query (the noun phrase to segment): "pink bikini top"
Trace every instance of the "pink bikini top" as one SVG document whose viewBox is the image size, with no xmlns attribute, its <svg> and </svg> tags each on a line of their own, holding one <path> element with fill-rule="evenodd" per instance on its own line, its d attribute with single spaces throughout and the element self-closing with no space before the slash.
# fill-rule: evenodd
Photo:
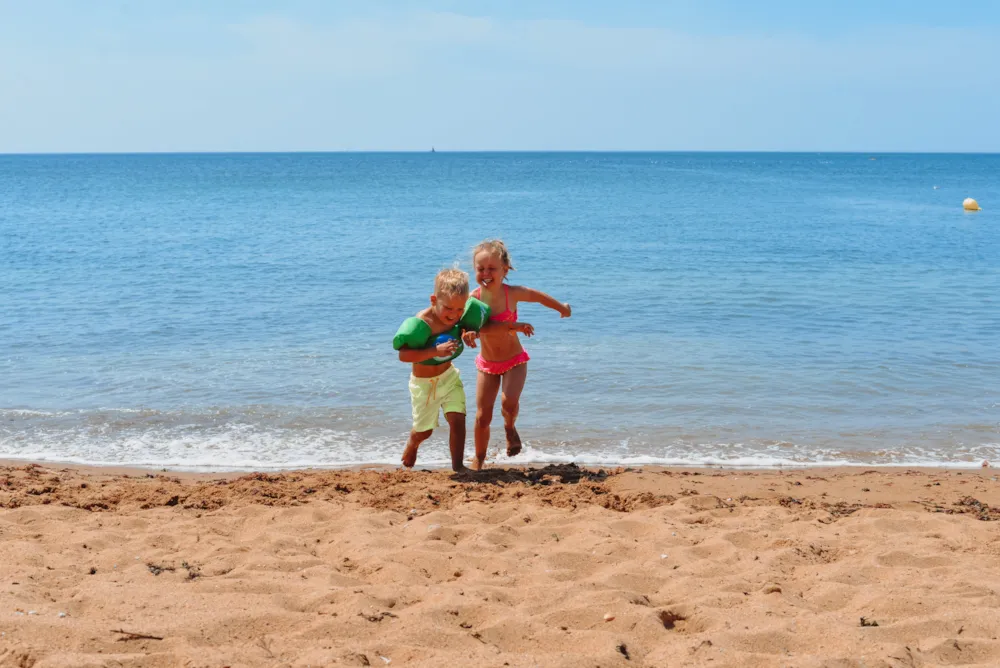
<svg viewBox="0 0 1000 668">
<path fill-rule="evenodd" d="M 505 310 L 496 314 L 491 314 L 489 320 L 495 322 L 517 322 L 517 314 L 516 310 L 512 311 L 509 308 L 509 287 L 504 283 L 505 305 Z M 478 299 L 481 299 L 481 288 L 477 288 L 473 291 L 472 296 Z"/>
</svg>

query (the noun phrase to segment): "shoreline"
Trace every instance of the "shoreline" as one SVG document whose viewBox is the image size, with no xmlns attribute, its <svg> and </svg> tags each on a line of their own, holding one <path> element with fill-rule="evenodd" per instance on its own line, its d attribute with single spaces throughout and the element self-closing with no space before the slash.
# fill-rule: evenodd
<svg viewBox="0 0 1000 668">
<path fill-rule="evenodd" d="M 555 461 L 505 462 L 487 462 L 487 470 L 525 469 L 552 466 L 576 466 L 587 469 L 626 469 L 632 471 L 652 470 L 762 472 L 845 471 L 868 469 L 891 471 L 909 470 L 928 471 L 999 471 L 1000 467 L 988 461 L 974 462 L 957 462 L 945 465 L 893 463 L 867 464 L 858 463 L 840 464 L 811 463 L 790 465 L 749 466 L 719 464 L 689 465 L 616 463 L 600 464 Z M 146 466 L 114 464 L 94 464 L 57 460 L 21 459 L 0 457 L 0 468 L 33 465 L 77 470 L 95 473 L 118 473 L 126 475 L 165 474 L 180 476 L 236 477 L 255 473 L 278 474 L 301 472 L 345 472 L 371 470 L 407 470 L 400 464 L 378 463 L 275 468 L 263 467 L 203 469 L 154 465 Z M 410 471 L 451 472 L 449 464 L 424 465 L 419 462 Z"/>
<path fill-rule="evenodd" d="M 20 463 L 0 466 L 0 666 L 241 666 L 394 665 L 437 666 L 457 662 L 496 666 L 816 666 L 877 666 L 1000 665 L 1000 484 L 996 470 L 892 469 L 870 467 L 756 471 L 654 467 L 585 469 L 571 464 L 489 469 L 478 476 L 399 468 L 203 474 Z"/>
<path fill-rule="evenodd" d="M 713 467 L 668 467 L 656 465 L 603 467 L 568 464 L 530 464 L 514 466 L 493 466 L 477 472 L 454 473 L 447 467 L 435 468 L 378 465 L 338 468 L 306 468 L 282 470 L 205 472 L 118 466 L 113 467 L 0 460 L 0 474 L 7 478 L 7 493 L 12 492 L 12 479 L 30 479 L 44 475 L 61 484 L 65 480 L 98 481 L 103 487 L 112 484 L 131 487 L 138 494 L 152 490 L 172 490 L 193 487 L 197 490 L 241 485 L 251 482 L 288 485 L 296 482 L 305 496 L 330 485 L 338 489 L 341 481 L 376 480 L 387 487 L 397 484 L 446 484 L 453 490 L 461 485 L 466 490 L 494 486 L 537 486 L 540 480 L 549 487 L 553 475 L 562 485 L 579 483 L 582 479 L 613 480 L 623 494 L 657 495 L 665 497 L 693 495 L 677 488 L 676 480 L 698 479 L 698 485 L 710 481 L 729 481 L 728 486 L 711 485 L 712 494 L 735 490 L 737 496 L 752 488 L 764 499 L 783 499 L 773 485 L 801 487 L 810 481 L 811 493 L 802 496 L 827 503 L 838 502 L 862 505 L 902 500 L 898 498 L 902 489 L 911 495 L 935 491 L 899 483 L 919 479 L 932 479 L 934 483 L 923 483 L 925 487 L 939 486 L 945 480 L 962 486 L 972 484 L 975 491 L 999 495 L 990 502 L 1000 505 L 1000 471 L 994 468 L 895 467 L 853 466 L 756 469 Z M 45 505 L 66 499 L 71 503 L 80 492 L 66 487 L 48 485 L 37 501 L 21 498 L 29 505 Z M 869 478 L 890 480 L 891 493 L 862 485 L 856 489 L 842 481 Z M 281 490 L 281 496 L 270 495 L 272 505 L 296 504 L 291 488 Z M 0 494 L 0 507 L 10 507 Z M 760 494 L 762 485 L 772 494 Z"/>
</svg>

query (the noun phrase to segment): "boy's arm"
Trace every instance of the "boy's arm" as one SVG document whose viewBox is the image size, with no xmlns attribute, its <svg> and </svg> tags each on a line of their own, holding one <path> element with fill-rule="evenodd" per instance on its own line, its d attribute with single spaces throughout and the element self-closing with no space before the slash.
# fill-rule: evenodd
<svg viewBox="0 0 1000 668">
<path fill-rule="evenodd" d="M 458 349 L 458 340 L 451 340 L 429 348 L 415 349 L 408 348 L 404 345 L 399 351 L 399 358 L 401 362 L 408 363 L 418 363 L 426 361 L 436 357 L 449 357 Z"/>
<path fill-rule="evenodd" d="M 404 347 L 399 350 L 399 361 L 406 363 L 420 363 L 436 357 L 438 354 L 435 348 L 421 349 L 412 349 Z"/>
<path fill-rule="evenodd" d="M 418 317 L 409 317 L 400 326 L 393 338 L 393 347 L 398 351 L 399 361 L 406 363 L 421 363 L 439 355 L 435 347 L 426 347 L 431 335 L 431 328 L 427 323 Z"/>
<path fill-rule="evenodd" d="M 563 318 L 570 317 L 571 313 L 571 308 L 569 304 L 560 302 L 544 292 L 521 286 L 513 288 L 516 299 L 520 301 L 538 303 L 560 313 Z"/>
<path fill-rule="evenodd" d="M 479 336 L 479 330 L 463 329 L 461 338 L 465 346 L 472 348 L 476 348 L 477 344 L 476 342 Z"/>
</svg>

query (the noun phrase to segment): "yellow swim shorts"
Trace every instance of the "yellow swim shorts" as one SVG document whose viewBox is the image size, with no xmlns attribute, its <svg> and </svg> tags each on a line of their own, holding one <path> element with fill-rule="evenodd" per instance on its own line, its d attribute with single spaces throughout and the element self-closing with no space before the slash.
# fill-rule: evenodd
<svg viewBox="0 0 1000 668">
<path fill-rule="evenodd" d="M 429 378 L 419 378 L 411 375 L 409 385 L 412 400 L 413 430 L 419 432 L 431 430 L 439 425 L 438 417 L 441 410 L 445 412 L 466 413 L 466 396 L 458 369 L 453 366 L 437 377 Z"/>
</svg>

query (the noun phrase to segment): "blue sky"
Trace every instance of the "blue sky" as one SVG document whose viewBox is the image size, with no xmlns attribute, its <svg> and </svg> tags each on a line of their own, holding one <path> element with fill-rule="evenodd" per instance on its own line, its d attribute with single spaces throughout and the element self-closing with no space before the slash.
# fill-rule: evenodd
<svg viewBox="0 0 1000 668">
<path fill-rule="evenodd" d="M 411 150 L 687 150 L 1000 151 L 1000 2 L 965 0 L 758 0 L 646 0 L 282 0 L 0 0 L 0 152 Z"/>
</svg>

